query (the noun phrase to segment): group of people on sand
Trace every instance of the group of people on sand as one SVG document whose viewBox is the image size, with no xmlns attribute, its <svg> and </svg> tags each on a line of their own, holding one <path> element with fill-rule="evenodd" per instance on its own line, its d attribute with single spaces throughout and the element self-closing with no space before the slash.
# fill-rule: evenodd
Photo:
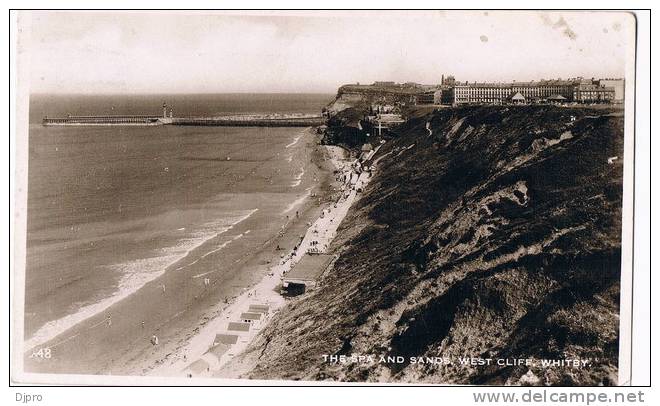
<svg viewBox="0 0 660 406">
<path fill-rule="evenodd" d="M 319 245 L 319 241 L 315 240 L 313 240 L 310 242 L 310 246 L 307 251 L 309 253 L 320 253 L 321 251 L 318 246 Z M 318 232 L 317 230 L 314 231 Z M 325 249 L 325 244 L 324 247 Z"/>
</svg>

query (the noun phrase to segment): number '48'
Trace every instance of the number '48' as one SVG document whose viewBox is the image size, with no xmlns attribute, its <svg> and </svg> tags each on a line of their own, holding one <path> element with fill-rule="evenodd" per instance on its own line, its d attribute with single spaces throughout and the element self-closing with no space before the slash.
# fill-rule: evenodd
<svg viewBox="0 0 660 406">
<path fill-rule="evenodd" d="M 51 349 L 49 348 L 40 348 L 37 352 L 33 352 L 31 357 L 35 358 L 39 358 L 50 359 L 52 354 L 51 353 Z"/>
</svg>

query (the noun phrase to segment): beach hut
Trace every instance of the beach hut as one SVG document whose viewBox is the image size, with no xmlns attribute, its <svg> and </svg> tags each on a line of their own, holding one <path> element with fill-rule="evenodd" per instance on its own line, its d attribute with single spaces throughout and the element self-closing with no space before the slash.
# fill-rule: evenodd
<svg viewBox="0 0 660 406">
<path fill-rule="evenodd" d="M 198 359 L 186 368 L 188 377 L 200 376 L 210 370 L 210 365 L 206 361 L 202 359 Z"/>
<path fill-rule="evenodd" d="M 255 313 L 261 313 L 265 314 L 269 312 L 269 307 L 268 305 L 252 304 L 254 305 L 249 305 L 248 312 Z"/>
<path fill-rule="evenodd" d="M 213 344 L 214 346 L 218 344 L 222 344 L 231 345 L 235 344 L 238 340 L 238 336 L 236 335 L 224 334 L 216 334 Z"/>
<path fill-rule="evenodd" d="M 231 331 L 247 332 L 250 328 L 250 323 L 238 322 L 230 322 L 228 326 L 228 330 Z"/>
<path fill-rule="evenodd" d="M 243 322 L 247 323 L 251 323 L 259 321 L 261 318 L 261 313 L 244 312 L 243 314 L 242 312 L 240 317 Z"/>
<path fill-rule="evenodd" d="M 230 345 L 221 343 L 218 344 L 213 346 L 207 351 L 207 354 L 209 354 L 213 356 L 219 361 L 226 352 L 230 349 Z"/>
</svg>

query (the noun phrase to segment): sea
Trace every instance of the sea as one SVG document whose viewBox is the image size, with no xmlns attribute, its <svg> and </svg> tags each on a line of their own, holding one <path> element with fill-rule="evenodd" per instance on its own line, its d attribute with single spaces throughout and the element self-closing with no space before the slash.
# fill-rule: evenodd
<svg viewBox="0 0 660 406">
<path fill-rule="evenodd" d="M 301 194 L 287 193 L 299 187 L 302 174 L 287 153 L 300 139 L 303 128 L 212 127 L 159 126 L 147 127 L 43 127 L 40 120 L 46 116 L 121 114 L 162 114 L 163 102 L 174 108 L 174 116 L 212 116 L 249 113 L 317 113 L 335 97 L 330 94 L 107 95 L 40 95 L 31 95 L 29 112 L 27 226 L 24 319 L 25 348 L 29 349 L 53 338 L 80 322 L 106 309 L 173 267 L 195 249 L 257 213 L 263 214 L 264 196 L 275 193 L 286 197 L 293 206 Z"/>
</svg>

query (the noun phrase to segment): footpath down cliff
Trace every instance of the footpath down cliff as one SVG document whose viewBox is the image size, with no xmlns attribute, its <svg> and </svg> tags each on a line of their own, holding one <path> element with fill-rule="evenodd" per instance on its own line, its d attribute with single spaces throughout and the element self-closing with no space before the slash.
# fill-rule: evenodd
<svg viewBox="0 0 660 406">
<path fill-rule="evenodd" d="M 443 109 L 411 119 L 379 150 L 376 174 L 339 229 L 334 245 L 339 257 L 316 290 L 294 300 L 267 326 L 252 347 L 236 361 L 250 360 L 256 366 L 243 377 L 259 379 L 285 379 L 478 384 L 613 385 L 617 380 L 623 150 L 623 115 L 620 110 L 537 106 L 506 107 L 502 106 Z M 581 360 L 581 365 L 545 367 L 539 361 L 544 360 Z M 459 360 L 465 357 L 493 361 L 488 365 L 463 365 Z M 328 362 L 323 355 L 346 355 L 347 362 Z M 350 356 L 372 356 L 375 362 L 351 362 Z M 440 362 L 416 362 L 420 357 L 441 357 Z M 519 359 L 537 360 L 530 365 L 515 365 Z M 390 362 L 378 362 L 379 356 L 389 357 Z"/>
</svg>

